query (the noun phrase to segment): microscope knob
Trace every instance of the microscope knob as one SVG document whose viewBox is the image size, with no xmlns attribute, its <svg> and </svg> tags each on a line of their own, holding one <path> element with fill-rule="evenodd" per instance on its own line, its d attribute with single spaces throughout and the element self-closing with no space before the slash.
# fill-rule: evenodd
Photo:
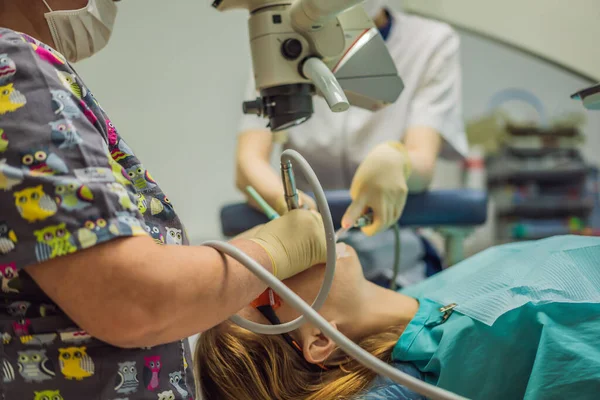
<svg viewBox="0 0 600 400">
<path fill-rule="evenodd" d="M 297 39 L 286 39 L 282 44 L 281 50 L 284 57 L 289 60 L 294 60 L 298 58 L 302 53 L 302 46 L 301 42 Z"/>
<path fill-rule="evenodd" d="M 245 114 L 249 114 L 262 115 L 263 111 L 263 104 L 261 99 L 257 98 L 256 100 L 247 101 L 243 102 L 243 113 Z"/>
</svg>

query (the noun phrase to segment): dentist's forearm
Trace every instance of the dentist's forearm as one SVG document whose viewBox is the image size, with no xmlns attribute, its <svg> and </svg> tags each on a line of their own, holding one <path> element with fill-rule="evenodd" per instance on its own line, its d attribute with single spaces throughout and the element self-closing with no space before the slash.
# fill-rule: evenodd
<svg viewBox="0 0 600 400">
<path fill-rule="evenodd" d="M 265 130 L 249 130 L 239 136 L 236 157 L 236 185 L 238 190 L 242 191 L 252 206 L 258 208 L 258 204 L 247 194 L 246 187 L 251 186 L 273 207 L 283 194 L 283 188 L 280 177 L 270 164 L 270 157 L 272 149 L 272 133 Z"/>
<path fill-rule="evenodd" d="M 243 191 L 251 205 L 259 209 L 257 204 L 252 197 L 249 196 L 245 189 L 248 186 L 252 186 L 265 200 L 270 206 L 275 207 L 277 200 L 283 196 L 283 186 L 281 182 L 281 178 L 269 163 L 261 159 L 249 157 L 240 163 L 242 179 L 238 180 L 238 190 Z"/>
<path fill-rule="evenodd" d="M 407 185 L 410 193 L 418 193 L 427 190 L 432 182 L 435 168 L 435 162 L 432 163 L 429 157 L 425 157 L 419 152 L 409 152 L 408 153 L 412 167 L 412 172 L 407 182 Z"/>
<path fill-rule="evenodd" d="M 418 193 L 427 190 L 432 182 L 435 171 L 436 162 L 441 148 L 442 142 L 441 136 L 435 129 L 428 127 L 412 127 L 407 130 L 404 140 L 405 147 L 407 151 L 411 165 L 412 172 L 407 182 L 409 192 L 414 193 Z"/>
</svg>

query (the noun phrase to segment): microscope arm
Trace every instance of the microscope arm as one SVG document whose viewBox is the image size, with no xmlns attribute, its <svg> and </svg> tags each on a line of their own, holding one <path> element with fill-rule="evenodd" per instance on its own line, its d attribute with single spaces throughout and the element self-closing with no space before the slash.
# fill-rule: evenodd
<svg viewBox="0 0 600 400">
<path fill-rule="evenodd" d="M 297 31 L 302 32 L 310 32 L 321 28 L 325 23 L 351 8 L 363 2 L 363 0 L 296 0 L 292 5 L 290 13 L 292 24 Z"/>
</svg>

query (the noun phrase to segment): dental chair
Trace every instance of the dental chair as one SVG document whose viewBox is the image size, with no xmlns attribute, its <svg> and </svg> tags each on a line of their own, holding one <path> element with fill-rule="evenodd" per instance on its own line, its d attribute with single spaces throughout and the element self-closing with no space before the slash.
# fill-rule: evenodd
<svg viewBox="0 0 600 400">
<path fill-rule="evenodd" d="M 443 235 L 445 242 L 445 257 L 444 264 L 449 267 L 464 259 L 464 239 L 472 232 L 475 227 L 484 224 L 487 218 L 488 200 L 487 192 L 482 191 L 461 189 L 459 190 L 437 190 L 408 196 L 404 212 L 398 223 L 400 227 L 421 227 L 434 228 Z M 251 207 L 246 203 L 228 204 L 222 208 L 220 214 L 222 234 L 226 237 L 233 237 L 260 224 L 268 223 L 268 218 L 262 213 Z M 343 215 L 351 201 L 348 191 L 325 191 L 335 227 L 337 230 Z"/>
</svg>

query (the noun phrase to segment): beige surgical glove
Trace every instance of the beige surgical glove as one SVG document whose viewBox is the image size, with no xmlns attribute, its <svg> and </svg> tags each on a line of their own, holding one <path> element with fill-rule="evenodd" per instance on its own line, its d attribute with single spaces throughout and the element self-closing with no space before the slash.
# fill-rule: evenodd
<svg viewBox="0 0 600 400">
<path fill-rule="evenodd" d="M 273 268 L 273 274 L 282 281 L 299 273 L 314 265 L 325 263 L 327 255 L 324 227 L 321 215 L 313 211 L 303 210 L 293 210 L 270 222 L 269 222 L 256 231 L 251 240 L 263 247 L 270 256 Z"/>
<path fill-rule="evenodd" d="M 299 203 L 301 207 L 311 210 L 317 211 L 317 206 L 315 200 L 311 197 L 302 191 L 298 190 Z M 283 193 L 276 201 L 275 205 L 273 207 L 279 215 L 285 215 L 288 211 L 287 204 L 283 195 Z"/>
<path fill-rule="evenodd" d="M 254 227 L 232 238 L 232 240 L 239 239 L 250 239 L 255 236 L 256 232 L 261 229 L 264 225 L 265 224 L 261 224 Z"/>
<path fill-rule="evenodd" d="M 398 221 L 404 208 L 408 193 L 407 182 L 412 170 L 411 163 L 408 153 L 403 144 L 399 142 L 389 141 L 376 146 L 367 156 L 360 165 L 355 174 L 350 188 L 351 204 L 348 208 L 342 220 L 342 227 L 348 227 L 354 225 L 355 221 L 370 208 L 373 212 L 374 216 L 373 224 L 362 228 L 363 233 L 372 236 L 383 230 L 387 229 Z"/>
</svg>

